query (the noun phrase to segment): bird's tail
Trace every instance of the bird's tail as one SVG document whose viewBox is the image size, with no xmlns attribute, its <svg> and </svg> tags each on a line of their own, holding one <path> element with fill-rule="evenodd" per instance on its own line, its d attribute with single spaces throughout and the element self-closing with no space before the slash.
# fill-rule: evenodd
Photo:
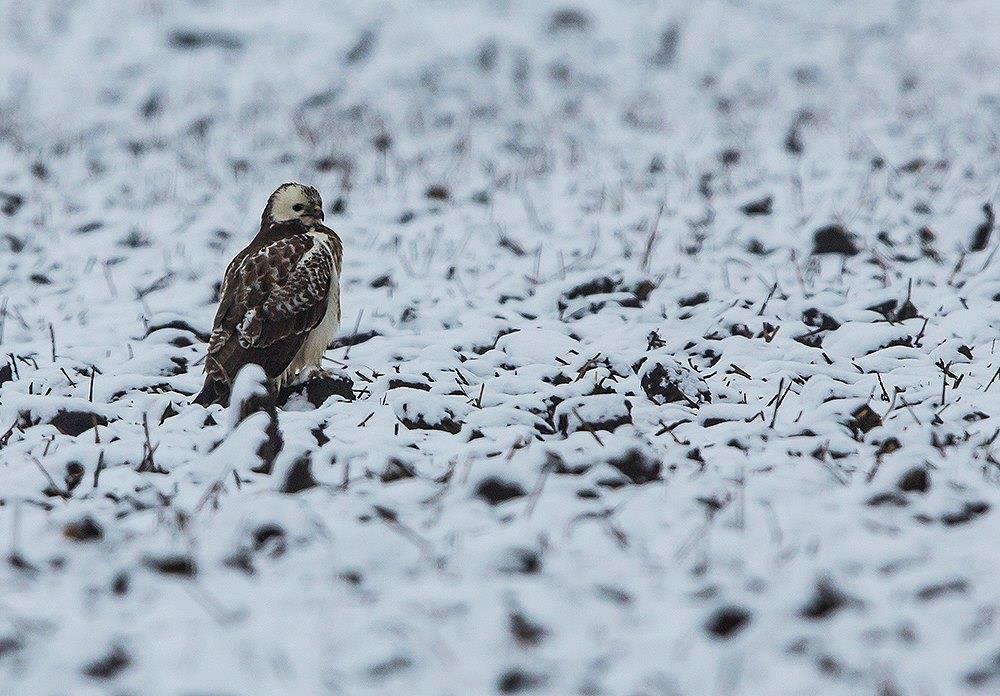
<svg viewBox="0 0 1000 696">
<path fill-rule="evenodd" d="M 228 406 L 230 395 L 230 388 L 225 382 L 206 376 L 205 382 L 201 391 L 192 402 L 206 407 L 212 404 L 220 404 L 224 406 Z"/>
</svg>

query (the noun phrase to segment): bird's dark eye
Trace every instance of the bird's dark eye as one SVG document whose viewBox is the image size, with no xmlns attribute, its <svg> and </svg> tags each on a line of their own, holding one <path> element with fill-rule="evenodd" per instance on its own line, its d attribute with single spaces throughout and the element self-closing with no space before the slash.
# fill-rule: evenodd
<svg viewBox="0 0 1000 696">
<path fill-rule="evenodd" d="M 302 204 L 295 204 L 292 206 L 292 210 L 296 212 L 300 212 L 304 209 L 304 205 Z"/>
</svg>

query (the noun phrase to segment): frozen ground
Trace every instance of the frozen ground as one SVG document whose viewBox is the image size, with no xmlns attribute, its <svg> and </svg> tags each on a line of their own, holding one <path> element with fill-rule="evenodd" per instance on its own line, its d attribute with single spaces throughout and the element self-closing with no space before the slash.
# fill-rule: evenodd
<svg viewBox="0 0 1000 696">
<path fill-rule="evenodd" d="M 1000 263 L 993 211 L 1000 206 L 1000 5 L 993 0 L 806 3 L 499 2 L 347 3 L 10 0 L 0 4 L 0 425 L 0 694 L 14 694 L 781 694 L 980 695 L 1000 690 L 1000 467 L 995 451 L 1000 415 Z M 253 235 L 267 193 L 288 179 L 318 186 L 345 245 L 344 325 L 328 366 L 354 386 L 315 409 L 299 396 L 277 413 L 282 449 L 267 411 L 247 417 L 191 405 L 223 265 Z"/>
</svg>

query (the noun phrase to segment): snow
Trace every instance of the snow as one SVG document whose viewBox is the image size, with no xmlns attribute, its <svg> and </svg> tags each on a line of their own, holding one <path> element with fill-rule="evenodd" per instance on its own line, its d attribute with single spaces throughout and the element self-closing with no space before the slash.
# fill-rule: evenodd
<svg viewBox="0 0 1000 696">
<path fill-rule="evenodd" d="M 1000 414 L 997 239 L 1000 6 L 990 0 L 828 3 L 535 1 L 345 2 L 201 0 L 183 3 L 37 0 L 0 8 L 0 528 L 0 693 L 665 694 L 987 694 L 1000 687 L 1000 499 L 994 414 Z M 193 406 L 223 268 L 255 232 L 266 197 L 286 180 L 314 185 L 324 197 L 327 223 L 344 239 L 343 320 L 325 367 L 354 390 L 313 405 L 307 392 L 277 411 L 240 407 L 260 387 L 248 373 L 231 410 Z"/>
</svg>

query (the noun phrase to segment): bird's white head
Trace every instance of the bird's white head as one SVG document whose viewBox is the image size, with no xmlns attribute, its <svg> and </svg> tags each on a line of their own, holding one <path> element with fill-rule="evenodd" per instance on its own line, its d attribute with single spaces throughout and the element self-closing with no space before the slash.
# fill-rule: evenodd
<svg viewBox="0 0 1000 696">
<path fill-rule="evenodd" d="M 262 216 L 262 224 L 266 226 L 273 223 L 282 223 L 299 220 L 308 226 L 323 220 L 324 216 L 321 197 L 319 193 L 315 188 L 296 183 L 286 183 L 277 188 L 270 196 Z"/>
</svg>

